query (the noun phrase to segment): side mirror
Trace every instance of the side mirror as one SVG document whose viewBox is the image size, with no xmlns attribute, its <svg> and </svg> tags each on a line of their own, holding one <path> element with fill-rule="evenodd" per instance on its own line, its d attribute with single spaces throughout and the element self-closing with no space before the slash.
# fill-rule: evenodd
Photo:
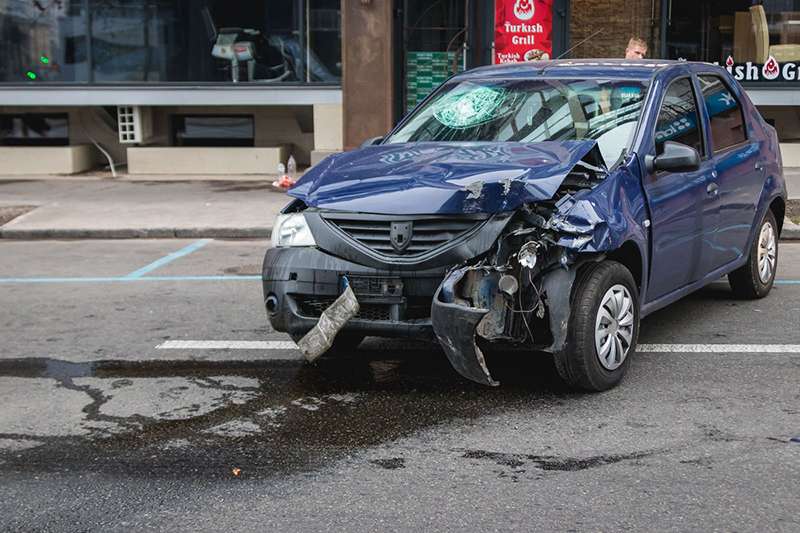
<svg viewBox="0 0 800 533">
<path fill-rule="evenodd" d="M 663 153 L 655 157 L 651 155 L 644 157 L 648 172 L 659 171 L 684 172 L 698 170 L 701 162 L 700 155 L 696 149 L 684 144 L 672 141 L 665 141 L 664 146 Z"/>
<path fill-rule="evenodd" d="M 383 141 L 384 137 L 380 136 L 376 137 L 370 138 L 364 141 L 360 146 L 360 148 L 376 145 Z"/>
</svg>

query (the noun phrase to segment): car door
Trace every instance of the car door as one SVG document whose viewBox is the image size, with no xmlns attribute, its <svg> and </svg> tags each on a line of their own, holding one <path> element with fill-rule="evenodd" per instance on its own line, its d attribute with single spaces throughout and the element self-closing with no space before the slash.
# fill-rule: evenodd
<svg viewBox="0 0 800 533">
<path fill-rule="evenodd" d="M 747 246 L 764 180 L 762 170 L 758 163 L 758 143 L 749 141 L 741 105 L 735 94 L 719 75 L 701 74 L 697 76 L 708 118 L 709 147 L 717 176 L 719 209 L 718 226 L 713 238 L 714 250 L 709 270 L 715 270 L 747 254 Z"/>
<path fill-rule="evenodd" d="M 711 238 L 716 227 L 712 196 L 708 193 L 708 188 L 713 182 L 714 165 L 706 153 L 694 85 L 689 76 L 672 81 L 665 91 L 655 126 L 655 139 L 652 155 L 659 156 L 662 152 L 666 141 L 678 142 L 695 148 L 702 158 L 699 169 L 686 172 L 649 171 L 643 181 L 650 209 L 652 259 L 647 301 L 653 301 L 700 279 L 707 270 L 708 260 L 711 253 Z"/>
</svg>

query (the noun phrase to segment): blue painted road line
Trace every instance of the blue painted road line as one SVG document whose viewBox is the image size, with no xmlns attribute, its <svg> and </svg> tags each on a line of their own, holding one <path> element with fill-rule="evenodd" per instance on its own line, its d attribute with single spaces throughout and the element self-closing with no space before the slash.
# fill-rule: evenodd
<svg viewBox="0 0 800 533">
<path fill-rule="evenodd" d="M 56 277 L 50 278 L 0 278 L 0 284 L 57 284 L 80 283 L 135 282 L 150 281 L 161 281 L 165 282 L 172 281 L 261 281 L 261 275 L 240 275 L 236 276 L 212 275 L 206 276 L 159 276 L 137 277 L 76 277 L 60 278 Z"/>
<path fill-rule="evenodd" d="M 177 251 L 163 257 L 127 275 L 126 278 L 131 279 L 137 279 L 179 258 L 186 256 L 203 247 L 209 243 L 212 239 L 203 239 L 195 242 Z"/>
<path fill-rule="evenodd" d="M 775 283 L 777 285 L 800 285 L 800 280 L 776 280 Z"/>
</svg>

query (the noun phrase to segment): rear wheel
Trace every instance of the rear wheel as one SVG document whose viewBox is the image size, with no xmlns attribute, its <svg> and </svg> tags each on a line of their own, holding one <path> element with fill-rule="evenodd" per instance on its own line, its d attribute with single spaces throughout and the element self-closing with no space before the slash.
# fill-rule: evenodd
<svg viewBox="0 0 800 533">
<path fill-rule="evenodd" d="M 773 213 L 768 210 L 761 224 L 756 238 L 751 247 L 747 263 L 743 266 L 728 275 L 729 283 L 734 293 L 738 297 L 746 299 L 755 299 L 762 298 L 769 293 L 774 283 L 778 259 L 778 239 L 777 224 Z"/>
<path fill-rule="evenodd" d="M 573 290 L 572 308 L 567 338 L 564 348 L 554 355 L 557 371 L 564 381 L 573 387 L 589 391 L 602 391 L 612 388 L 620 382 L 629 365 L 630 356 L 634 353 L 639 330 L 639 310 L 638 291 L 633 277 L 627 268 L 615 261 L 606 261 L 588 266 L 579 275 Z"/>
</svg>

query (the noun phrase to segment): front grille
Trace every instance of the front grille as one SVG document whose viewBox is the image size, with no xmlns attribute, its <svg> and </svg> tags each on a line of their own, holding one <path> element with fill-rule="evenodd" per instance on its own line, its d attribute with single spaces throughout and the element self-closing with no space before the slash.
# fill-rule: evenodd
<svg viewBox="0 0 800 533">
<path fill-rule="evenodd" d="M 376 252 L 388 256 L 419 256 L 436 249 L 466 234 L 482 223 L 485 219 L 465 216 L 443 217 L 417 217 L 411 216 L 407 218 L 397 217 L 392 220 L 386 217 L 354 216 L 326 214 L 322 216 L 331 224 L 354 240 Z M 391 234 L 392 222 L 411 223 L 411 234 L 410 243 L 402 250 L 396 249 L 392 242 Z"/>
<path fill-rule="evenodd" d="M 405 306 L 400 305 L 399 315 L 401 320 L 424 320 L 430 318 L 432 298 L 428 296 L 408 298 Z M 337 299 L 333 297 L 321 297 L 305 295 L 294 297 L 297 303 L 299 312 L 303 316 L 313 318 L 319 318 L 324 310 L 328 308 Z M 360 309 L 355 318 L 363 320 L 378 321 L 386 321 L 391 320 L 391 308 L 393 304 L 359 302 Z"/>
<path fill-rule="evenodd" d="M 296 298 L 301 315 L 303 316 L 316 318 L 321 316 L 322 312 L 330 306 L 337 299 L 332 297 L 324 297 L 305 296 Z M 354 317 L 358 319 L 378 321 L 386 321 L 390 320 L 390 305 L 384 304 L 368 304 L 360 303 L 360 310 Z"/>
<path fill-rule="evenodd" d="M 405 318 L 409 320 L 420 319 L 429 319 L 431 316 L 432 296 L 424 296 L 422 297 L 412 297 L 408 298 L 405 310 Z"/>
</svg>

